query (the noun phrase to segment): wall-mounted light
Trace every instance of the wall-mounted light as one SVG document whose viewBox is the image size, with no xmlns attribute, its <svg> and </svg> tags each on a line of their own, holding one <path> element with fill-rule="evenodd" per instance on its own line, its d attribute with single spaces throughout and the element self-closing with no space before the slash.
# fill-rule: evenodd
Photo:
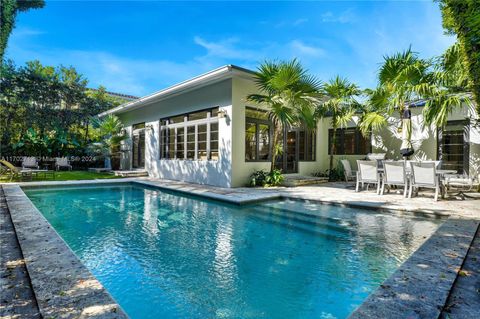
<svg viewBox="0 0 480 319">
<path fill-rule="evenodd" d="M 227 111 L 222 109 L 223 110 L 219 110 L 218 113 L 218 118 L 225 118 L 227 115 Z"/>
<path fill-rule="evenodd" d="M 154 131 L 154 129 L 153 125 L 146 125 L 145 127 L 147 130 Z"/>
</svg>

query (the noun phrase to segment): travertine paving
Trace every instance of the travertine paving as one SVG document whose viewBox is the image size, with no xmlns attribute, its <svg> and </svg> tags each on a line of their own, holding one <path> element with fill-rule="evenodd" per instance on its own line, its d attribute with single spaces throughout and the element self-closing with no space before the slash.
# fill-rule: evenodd
<svg viewBox="0 0 480 319">
<path fill-rule="evenodd" d="M 446 303 L 441 316 L 442 319 L 461 319 L 480 318 L 480 229 L 479 229 L 466 258 L 457 278 L 450 295 Z"/>
<path fill-rule="evenodd" d="M 6 204 L 2 189 L 0 188 L 0 318 L 5 319 L 23 318 L 40 319 L 40 314 L 30 282 L 21 250 L 17 240 L 16 234 Z"/>
</svg>

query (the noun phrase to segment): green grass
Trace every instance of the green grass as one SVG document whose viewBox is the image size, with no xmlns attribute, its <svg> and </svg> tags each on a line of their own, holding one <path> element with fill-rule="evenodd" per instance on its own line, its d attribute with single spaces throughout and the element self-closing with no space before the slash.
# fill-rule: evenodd
<svg viewBox="0 0 480 319">
<path fill-rule="evenodd" d="M 106 173 L 104 172 L 100 173 L 85 171 L 56 171 L 54 180 L 49 173 L 45 178 L 44 174 L 40 173 L 39 176 L 33 178 L 32 180 L 33 182 L 40 181 L 60 181 L 79 180 L 83 180 L 106 179 L 110 179 L 121 178 L 118 176 L 116 176 L 112 173 Z M 10 177 L 4 178 L 0 178 L 0 182 L 9 182 Z M 17 179 L 12 182 L 17 182 L 21 180 Z"/>
</svg>

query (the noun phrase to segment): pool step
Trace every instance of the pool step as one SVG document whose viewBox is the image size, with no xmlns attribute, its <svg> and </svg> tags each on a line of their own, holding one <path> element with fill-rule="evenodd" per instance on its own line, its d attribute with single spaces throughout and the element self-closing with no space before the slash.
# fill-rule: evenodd
<svg viewBox="0 0 480 319">
<path fill-rule="evenodd" d="M 277 225 L 282 226 L 288 229 L 300 231 L 308 233 L 315 236 L 320 236 L 328 238 L 334 240 L 348 240 L 349 237 L 346 232 L 342 232 L 337 230 L 324 227 L 310 223 L 304 223 L 291 219 L 286 218 L 279 215 L 274 215 L 268 214 L 261 212 L 257 212 L 250 215 L 250 217 L 259 220 L 264 221 L 268 223 Z"/>
<path fill-rule="evenodd" d="M 303 210 L 295 209 L 295 210 L 287 207 L 283 207 L 261 204 L 263 205 L 256 206 L 256 208 L 260 208 L 268 211 L 275 214 L 280 214 L 296 218 L 302 218 L 300 219 L 310 220 L 316 223 L 322 222 L 323 223 L 329 223 L 343 228 L 346 227 L 353 227 L 356 223 L 350 219 L 344 218 L 334 217 L 330 216 L 330 213 L 319 211 Z"/>
<path fill-rule="evenodd" d="M 308 176 L 296 174 L 286 174 L 285 173 L 283 182 L 281 184 L 282 186 L 293 187 L 309 185 L 320 184 L 328 182 L 328 177 L 322 177 Z"/>
<path fill-rule="evenodd" d="M 314 234 L 319 234 L 337 237 L 347 237 L 347 234 L 350 232 L 348 228 L 337 225 L 332 223 L 327 220 L 317 219 L 312 219 L 304 216 L 287 213 L 276 210 L 271 210 L 260 207 L 252 208 L 252 216 L 266 221 L 271 222 L 289 227 L 307 231 Z"/>
</svg>

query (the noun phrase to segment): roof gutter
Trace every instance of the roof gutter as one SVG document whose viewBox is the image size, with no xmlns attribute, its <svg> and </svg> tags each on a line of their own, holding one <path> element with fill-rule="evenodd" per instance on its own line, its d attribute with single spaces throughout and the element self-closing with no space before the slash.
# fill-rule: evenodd
<svg viewBox="0 0 480 319">
<path fill-rule="evenodd" d="M 126 103 L 97 115 L 101 117 L 111 114 L 117 114 L 127 112 L 156 101 L 158 101 L 177 94 L 184 90 L 187 90 L 202 86 L 221 79 L 228 78 L 234 74 L 233 70 L 239 71 L 239 73 L 250 73 L 248 71 L 231 65 L 227 65 L 185 81 L 179 83 L 167 88 L 130 102 Z"/>
</svg>

